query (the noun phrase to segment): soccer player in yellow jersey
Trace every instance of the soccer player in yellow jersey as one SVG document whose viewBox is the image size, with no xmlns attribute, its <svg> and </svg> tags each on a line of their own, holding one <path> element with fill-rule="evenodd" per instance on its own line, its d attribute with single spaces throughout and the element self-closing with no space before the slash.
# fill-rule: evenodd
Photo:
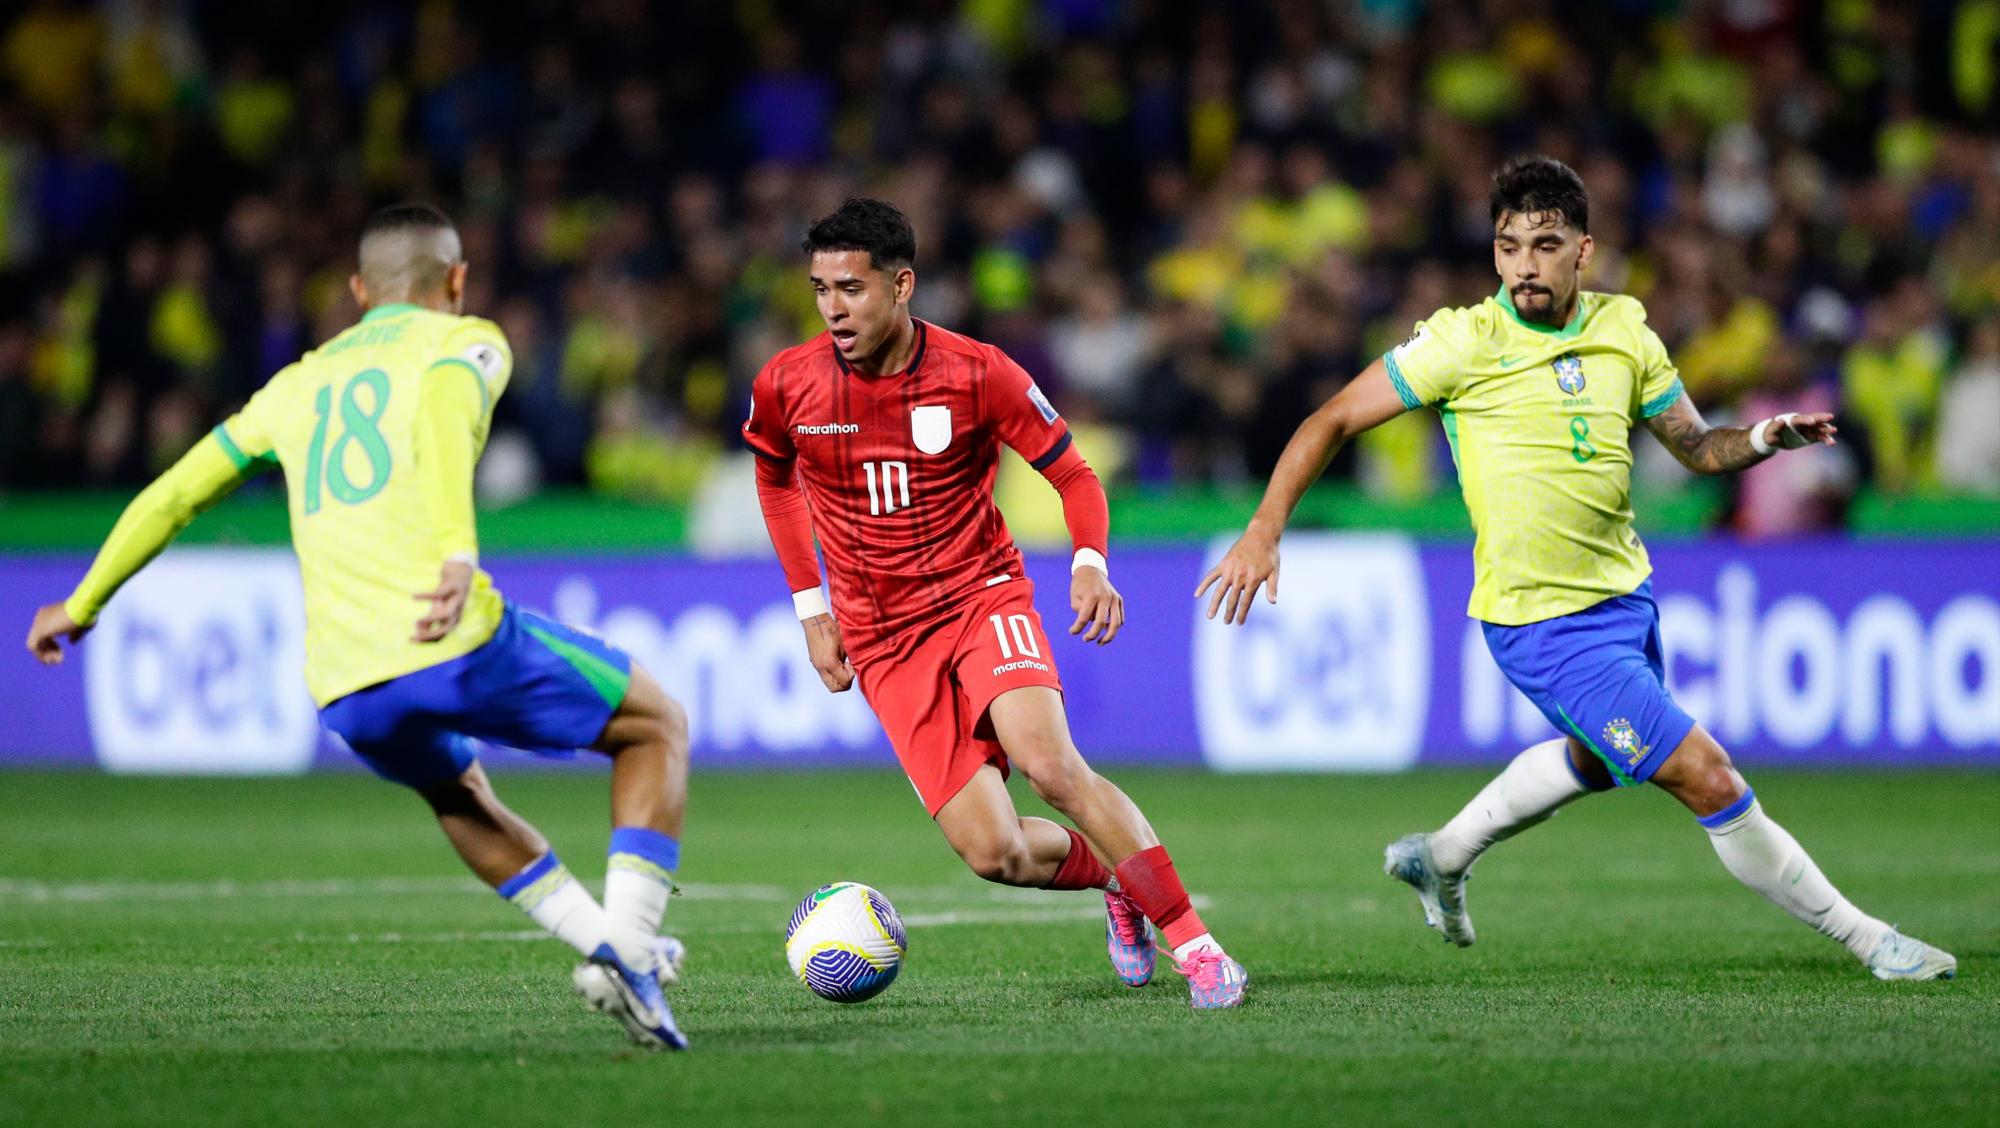
<svg viewBox="0 0 2000 1128">
<path fill-rule="evenodd" d="M 377 774 L 418 790 L 473 873 L 585 956 L 572 978 L 579 995 L 623 1022 L 634 1041 L 652 1048 L 685 1047 L 659 985 L 678 977 L 679 942 L 658 935 L 678 860 L 689 751 L 685 714 L 646 671 L 603 640 L 518 608 L 502 598 L 478 563 L 473 502 L 473 471 L 513 360 L 498 326 L 460 313 L 468 269 L 457 232 L 443 212 L 404 204 L 374 214 L 365 226 L 351 288 L 363 314 L 359 322 L 284 369 L 129 504 L 73 595 L 38 609 L 26 645 L 46 665 L 62 661 L 62 641 L 80 641 L 114 593 L 198 514 L 249 476 L 282 468 L 307 611 L 307 680 L 325 725 Z M 578 883 L 534 828 L 502 805 L 473 753 L 472 737 L 549 755 L 590 747 L 612 759 L 612 832 L 603 906 Z"/>
<path fill-rule="evenodd" d="M 1693 811 L 1728 871 L 1795 917 L 1842 943 L 1880 979 L 1928 979 L 1955 975 L 1956 959 L 1863 913 L 1837 891 L 1793 837 L 1766 814 L 1722 747 L 1674 702 L 1667 690 L 1647 553 L 1634 531 L 1629 492 L 1632 429 L 1644 425 L 1689 469 L 1707 475 L 1741 470 L 1782 450 L 1836 441 L 1832 415 L 1787 413 L 1745 428 L 1708 426 L 1682 389 L 1674 366 L 1634 298 L 1581 291 L 1580 277 L 1592 254 L 1586 189 L 1572 169 L 1548 157 L 1513 160 L 1495 175 L 1490 203 L 1499 291 L 1474 307 L 1440 310 L 1308 418 L 1287 445 L 1249 528 L 1200 585 L 1209 617 L 1244 622 L 1261 586 L 1277 601 L 1280 534 L 1302 494 L 1347 440 L 1411 409 L 1434 408 L 1443 420 L 1476 534 L 1474 587 L 1469 605 L 1500 668 L 1564 735 L 1524 751 L 1440 831 L 1407 836 L 1387 848 L 1386 870 L 1417 889 L 1428 924 L 1460 947 L 1475 940 L 1463 897 L 1466 871 L 1486 848 L 1542 821 L 1577 796 L 1651 781 Z"/>
</svg>

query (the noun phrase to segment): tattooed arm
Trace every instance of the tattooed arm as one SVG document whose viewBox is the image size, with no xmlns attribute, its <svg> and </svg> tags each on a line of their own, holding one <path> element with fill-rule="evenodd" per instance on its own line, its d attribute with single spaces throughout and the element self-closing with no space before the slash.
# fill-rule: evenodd
<svg viewBox="0 0 2000 1128">
<path fill-rule="evenodd" d="M 1764 460 L 1771 452 L 1819 443 L 1834 445 L 1837 428 L 1830 413 L 1806 413 L 1775 417 L 1748 428 L 1732 427 L 1710 428 L 1688 396 L 1683 395 L 1665 411 L 1645 421 L 1649 429 L 1681 463 L 1696 474 L 1713 475 L 1734 472 Z M 1761 431 L 1767 453 L 1759 453 L 1753 441 L 1753 431 Z"/>
</svg>

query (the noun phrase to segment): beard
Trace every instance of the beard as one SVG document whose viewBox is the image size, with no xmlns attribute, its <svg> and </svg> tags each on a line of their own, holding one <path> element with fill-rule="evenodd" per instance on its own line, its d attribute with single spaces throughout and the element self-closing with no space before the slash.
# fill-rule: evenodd
<svg viewBox="0 0 2000 1128">
<path fill-rule="evenodd" d="M 1559 305 L 1552 290 L 1546 287 L 1535 285 L 1510 288 L 1510 296 L 1514 303 L 1516 312 L 1521 318 L 1538 323 L 1560 326 L 1561 322 Z"/>
</svg>

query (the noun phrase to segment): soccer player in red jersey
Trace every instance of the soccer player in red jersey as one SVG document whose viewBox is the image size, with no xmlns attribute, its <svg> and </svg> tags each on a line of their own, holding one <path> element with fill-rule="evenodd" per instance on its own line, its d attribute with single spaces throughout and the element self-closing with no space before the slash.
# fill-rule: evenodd
<svg viewBox="0 0 2000 1128">
<path fill-rule="evenodd" d="M 1146 921 L 1158 927 L 1199 1009 L 1240 1003 L 1248 976 L 1208 933 L 1158 839 L 1130 798 L 1087 765 L 1071 739 L 1052 653 L 1015 545 L 992 496 L 1001 443 L 1013 448 L 1058 489 L 1074 545 L 1071 634 L 1101 645 L 1112 642 L 1124 620 L 1122 600 L 1107 578 L 1108 507 L 1101 484 L 1075 447 L 1065 424 L 1025 371 L 998 349 L 912 318 L 916 234 L 899 210 L 878 200 L 852 199 L 811 226 L 803 244 L 826 333 L 775 356 L 756 377 L 744 438 L 758 457 L 759 500 L 804 629 L 812 661 L 830 692 L 845 692 L 858 680 L 920 797 L 954 849 L 978 875 L 997 883 L 1027 887 L 1106 890 L 1108 947 L 1121 980 L 1136 987 L 1152 979 L 1156 949 Z M 1016 813 L 1003 780 L 1010 764 L 1082 832 Z M 826 559 L 831 605 L 822 591 L 814 534 Z"/>
</svg>

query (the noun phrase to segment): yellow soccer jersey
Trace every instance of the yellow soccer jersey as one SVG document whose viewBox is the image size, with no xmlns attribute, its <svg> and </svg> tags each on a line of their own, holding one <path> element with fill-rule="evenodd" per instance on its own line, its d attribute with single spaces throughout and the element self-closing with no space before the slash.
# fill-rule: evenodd
<svg viewBox="0 0 2000 1128">
<path fill-rule="evenodd" d="M 1406 407 L 1434 406 L 1442 418 L 1476 534 L 1475 583 L 1468 610 L 1477 620 L 1515 626 L 1568 614 L 1635 590 L 1652 572 L 1646 550 L 1633 529 L 1630 432 L 1637 422 L 1663 412 L 1682 395 L 1682 384 L 1661 340 L 1646 326 L 1643 305 L 1627 296 L 1582 292 L 1570 323 L 1558 330 L 1520 320 L 1505 289 L 1476 306 L 1441 310 L 1417 326 L 1415 334 L 1383 357 L 1391 380 Z"/>
<path fill-rule="evenodd" d="M 502 615 L 502 600 L 485 571 L 478 571 L 461 620 L 451 635 L 433 644 L 410 641 L 424 604 L 412 596 L 434 589 L 446 559 L 477 550 L 470 528 L 472 465 L 484 444 L 494 404 L 510 379 L 513 358 L 503 333 L 490 321 L 400 304 L 374 307 L 358 323 L 281 371 L 213 434 L 243 473 L 274 460 L 283 469 L 288 491 L 292 538 L 302 573 L 307 617 L 307 681 L 320 705 L 362 688 L 461 656 L 491 639 Z M 473 430 L 463 465 L 421 466 L 418 455 L 426 394 L 465 395 L 476 391 L 459 420 Z"/>
</svg>

